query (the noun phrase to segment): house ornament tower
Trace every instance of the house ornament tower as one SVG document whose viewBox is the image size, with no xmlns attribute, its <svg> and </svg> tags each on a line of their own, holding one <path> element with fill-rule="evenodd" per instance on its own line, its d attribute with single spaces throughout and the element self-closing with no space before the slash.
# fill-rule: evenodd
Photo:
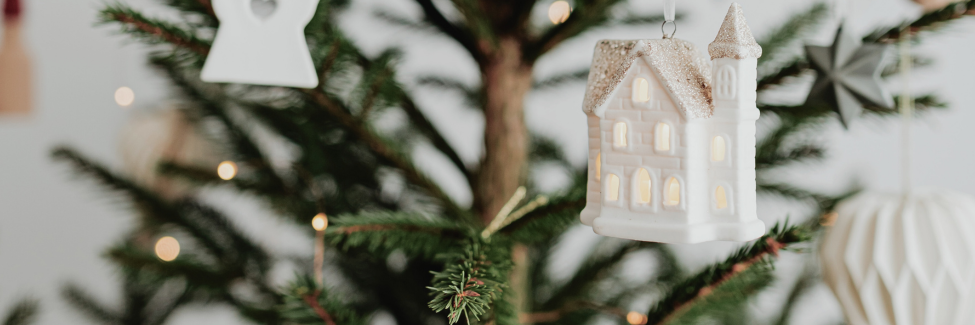
<svg viewBox="0 0 975 325">
<path fill-rule="evenodd" d="M 709 45 L 710 62 L 690 42 L 672 38 L 649 40 L 602 40 L 596 46 L 583 106 L 588 120 L 589 146 L 589 174 L 586 206 L 580 216 L 583 223 L 592 226 L 595 232 L 602 235 L 637 240 L 671 243 L 694 243 L 719 240 L 744 242 L 764 235 L 766 225 L 757 218 L 755 167 L 755 123 L 759 116 L 756 101 L 757 58 L 761 56 L 762 48 L 755 42 L 738 3 L 733 3 L 730 8 L 714 42 Z"/>
</svg>

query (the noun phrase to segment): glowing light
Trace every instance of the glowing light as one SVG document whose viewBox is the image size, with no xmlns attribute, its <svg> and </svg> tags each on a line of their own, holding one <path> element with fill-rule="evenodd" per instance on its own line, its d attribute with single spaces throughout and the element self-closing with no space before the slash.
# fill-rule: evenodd
<svg viewBox="0 0 975 325">
<path fill-rule="evenodd" d="M 568 18 L 570 14 L 571 10 L 570 4 L 568 2 L 559 0 L 561 1 L 556 1 L 551 4 L 548 11 L 548 15 L 550 20 L 553 24 L 559 24 L 565 22 Z"/>
<path fill-rule="evenodd" d="M 670 137 L 671 133 L 670 129 L 670 125 L 661 122 L 657 124 L 655 137 L 656 139 L 655 144 L 656 150 L 661 151 L 670 151 Z"/>
<path fill-rule="evenodd" d="M 175 260 L 179 254 L 180 250 L 180 246 L 178 241 L 174 237 L 166 236 L 159 239 L 155 245 L 155 252 L 159 259 L 167 262 Z"/>
<path fill-rule="evenodd" d="M 646 324 L 648 320 L 647 316 L 635 311 L 631 311 L 626 315 L 626 319 L 629 324 L 636 325 L 641 325 Z"/>
<path fill-rule="evenodd" d="M 637 174 L 638 176 L 637 181 L 639 193 L 639 202 L 645 204 L 650 203 L 651 197 L 651 181 L 650 176 L 646 169 L 640 168 Z"/>
<path fill-rule="evenodd" d="M 666 189 L 667 187 L 667 194 L 665 200 L 665 205 L 675 206 L 680 204 L 680 183 L 676 178 L 672 177 L 667 181 Z"/>
<path fill-rule="evenodd" d="M 715 191 L 715 193 L 717 209 L 723 209 L 727 208 L 728 205 L 726 192 L 723 186 L 718 186 Z"/>
<path fill-rule="evenodd" d="M 217 169 L 217 173 L 220 178 L 224 180 L 229 180 L 234 178 L 238 170 L 237 166 L 234 162 L 230 161 L 224 161 L 219 164 Z"/>
<path fill-rule="evenodd" d="M 619 197 L 619 191 L 620 181 L 618 176 L 614 174 L 609 174 L 607 188 L 607 201 L 617 201 Z"/>
<path fill-rule="evenodd" d="M 725 139 L 721 136 L 714 136 L 712 143 L 712 161 L 719 162 L 725 160 L 726 146 Z"/>
<path fill-rule="evenodd" d="M 637 78 L 634 84 L 635 88 L 633 92 L 633 100 L 639 102 L 648 102 L 650 99 L 650 95 L 649 84 L 647 80 L 643 78 Z"/>
<path fill-rule="evenodd" d="M 601 176 L 601 153 L 597 153 L 597 156 L 595 162 L 595 170 L 596 168 L 595 174 L 596 172 L 595 178 L 598 182 L 600 180 Z"/>
<path fill-rule="evenodd" d="M 617 122 L 614 126 L 614 146 L 619 147 L 627 147 L 627 127 L 626 123 L 622 122 Z"/>
<path fill-rule="evenodd" d="M 119 106 L 126 107 L 130 106 L 134 101 L 135 97 L 134 92 L 131 88 L 123 86 L 117 89 L 114 94 L 114 98 L 116 102 Z"/>
<path fill-rule="evenodd" d="M 313 218 L 311 223 L 312 223 L 313 228 L 317 231 L 323 231 L 327 228 L 328 224 L 327 216 L 323 213 L 319 213 Z"/>
</svg>

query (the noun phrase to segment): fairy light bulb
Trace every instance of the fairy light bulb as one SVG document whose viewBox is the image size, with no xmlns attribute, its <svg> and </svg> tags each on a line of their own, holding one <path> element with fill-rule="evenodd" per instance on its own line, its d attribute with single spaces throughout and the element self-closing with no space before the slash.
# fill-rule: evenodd
<svg viewBox="0 0 975 325">
<path fill-rule="evenodd" d="M 134 103 L 135 96 L 134 91 L 130 88 L 125 86 L 121 86 L 115 91 L 114 98 L 117 104 L 122 107 L 128 107 Z"/>
<path fill-rule="evenodd" d="M 559 24 L 565 22 L 568 18 L 571 11 L 571 7 L 569 3 L 561 0 L 553 2 L 549 7 L 548 14 L 550 21 L 554 24 Z"/>
<path fill-rule="evenodd" d="M 219 164 L 217 169 L 217 173 L 220 178 L 224 180 L 229 180 L 233 179 L 236 175 L 238 170 L 237 166 L 234 162 L 230 161 L 224 161 Z"/>
<path fill-rule="evenodd" d="M 179 254 L 180 250 L 180 246 L 178 241 L 174 237 L 166 236 L 161 238 L 156 242 L 154 250 L 158 258 L 162 260 L 167 262 L 175 260 Z"/>
<path fill-rule="evenodd" d="M 629 324 L 634 325 L 642 325 L 646 324 L 648 320 L 646 315 L 640 313 L 635 311 L 631 311 L 626 315 L 626 319 Z"/>
<path fill-rule="evenodd" d="M 323 231 L 327 228 L 328 224 L 327 216 L 323 213 L 318 213 L 312 220 L 312 224 L 313 228 L 317 231 Z"/>
</svg>

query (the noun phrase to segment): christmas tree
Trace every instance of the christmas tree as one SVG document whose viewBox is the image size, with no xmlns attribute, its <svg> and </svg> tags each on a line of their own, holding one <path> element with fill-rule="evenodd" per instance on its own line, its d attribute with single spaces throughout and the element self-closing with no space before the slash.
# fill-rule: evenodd
<svg viewBox="0 0 975 325">
<path fill-rule="evenodd" d="M 415 1 L 423 14 L 418 19 L 380 10 L 380 16 L 392 23 L 445 36 L 462 47 L 480 71 L 480 84 L 473 88 L 450 78 L 428 77 L 421 84 L 462 93 L 484 117 L 484 151 L 478 163 L 464 161 L 397 76 L 398 51 L 393 48 L 371 56 L 356 45 L 336 23 L 349 1 L 322 0 L 305 32 L 320 84 L 312 89 L 205 83 L 198 78 L 219 24 L 209 0 L 165 0 L 166 4 L 180 12 L 178 20 L 155 18 L 123 4 L 110 4 L 101 11 L 101 20 L 146 43 L 157 45 L 148 61 L 170 79 L 181 102 L 180 113 L 190 125 L 215 136 L 218 149 L 237 165 L 229 176 L 215 173 L 216 166 L 192 164 L 168 158 L 153 171 L 166 179 L 199 187 L 230 187 L 276 212 L 267 218 L 283 218 L 324 243 L 325 279 L 313 271 L 311 257 L 275 256 L 236 226 L 234 220 L 189 191 L 169 191 L 147 185 L 103 166 L 71 148 L 56 148 L 52 155 L 132 204 L 138 227 L 105 254 L 122 272 L 122 305 L 110 307 L 90 296 L 81 285 L 66 285 L 62 295 L 97 324 L 163 324 L 179 308 L 204 304 L 228 305 L 256 324 L 365 324 L 376 311 L 389 312 L 398 324 L 466 323 L 525 324 L 539 323 L 584 324 L 603 318 L 634 324 L 691 324 L 706 320 L 722 324 L 754 324 L 745 305 L 774 280 L 773 266 L 780 251 L 807 248 L 817 239 L 824 217 L 836 203 L 858 189 L 826 195 L 778 180 L 775 170 L 823 158 L 827 149 L 809 137 L 809 131 L 836 121 L 832 106 L 818 101 L 792 107 L 759 102 L 762 129 L 757 143 L 756 166 L 759 193 L 808 204 L 815 212 L 773 225 L 765 236 L 746 244 L 723 260 L 691 274 L 666 244 L 606 238 L 585 254 L 583 264 L 564 280 L 548 273 L 551 256 L 585 205 L 587 167 L 568 159 L 556 141 L 533 132 L 525 125 L 524 100 L 531 91 L 585 80 L 588 71 L 572 72 L 542 80 L 534 79 L 534 63 L 562 43 L 589 31 L 620 24 L 658 26 L 664 17 L 632 15 L 626 0 L 574 0 L 571 13 L 542 25 L 532 19 L 533 11 L 546 9 L 549 4 L 532 1 Z M 790 84 L 814 68 L 791 50 L 827 16 L 827 6 L 816 3 L 775 29 L 758 34 L 763 53 L 759 61 L 759 94 Z M 864 43 L 894 43 L 911 34 L 914 41 L 975 9 L 975 0 L 949 5 L 897 26 L 885 26 L 863 38 Z M 471 206 L 461 205 L 414 162 L 418 144 L 429 144 L 463 176 L 474 196 Z M 629 284 L 616 274 L 623 260 L 637 252 L 648 252 L 655 258 L 650 279 Z M 573 182 L 561 191 L 542 194 L 530 180 L 540 166 L 559 166 L 572 175 Z M 785 325 L 795 304 L 817 278 L 810 270 L 796 282 L 775 319 Z M 268 132 L 297 150 L 288 164 L 273 163 L 260 137 Z M 301 270 L 286 287 L 271 281 L 272 266 L 293 261 Z M 153 252 L 156 237 L 179 238 L 182 253 L 170 259 Z M 933 95 L 915 95 L 918 112 L 946 106 Z M 895 116 L 895 109 L 867 105 L 863 114 L 881 117 Z M 310 223 L 319 215 L 328 215 L 328 225 L 319 238 Z M 643 310 L 631 311 L 632 302 L 643 295 L 654 298 Z M 393 256 L 407 257 L 398 267 L 386 262 Z M 383 116 L 401 116 L 401 123 L 384 123 Z M 404 183 L 398 191 L 388 191 L 390 181 Z M 30 314 L 31 306 L 23 305 L 14 315 Z M 896 61 L 884 75 L 896 74 Z"/>
</svg>

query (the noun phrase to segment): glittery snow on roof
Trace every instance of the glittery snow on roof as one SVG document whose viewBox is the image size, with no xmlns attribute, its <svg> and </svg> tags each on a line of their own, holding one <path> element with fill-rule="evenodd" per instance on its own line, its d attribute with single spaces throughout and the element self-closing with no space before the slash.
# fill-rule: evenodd
<svg viewBox="0 0 975 325">
<path fill-rule="evenodd" d="M 654 71 L 663 85 L 671 95 L 675 103 L 688 117 L 703 118 L 710 117 L 713 111 L 710 82 L 710 62 L 689 42 L 677 39 L 657 39 L 655 40 L 602 40 L 597 44 L 588 80 L 583 109 L 587 113 L 595 113 L 598 107 L 602 106 L 614 92 L 635 60 L 642 57 Z"/>
<path fill-rule="evenodd" d="M 757 58 L 761 56 L 762 52 L 761 46 L 757 44 L 744 17 L 741 6 L 733 2 L 714 41 L 708 47 L 709 53 L 712 59 L 725 58 L 741 59 L 748 58 Z"/>
</svg>

